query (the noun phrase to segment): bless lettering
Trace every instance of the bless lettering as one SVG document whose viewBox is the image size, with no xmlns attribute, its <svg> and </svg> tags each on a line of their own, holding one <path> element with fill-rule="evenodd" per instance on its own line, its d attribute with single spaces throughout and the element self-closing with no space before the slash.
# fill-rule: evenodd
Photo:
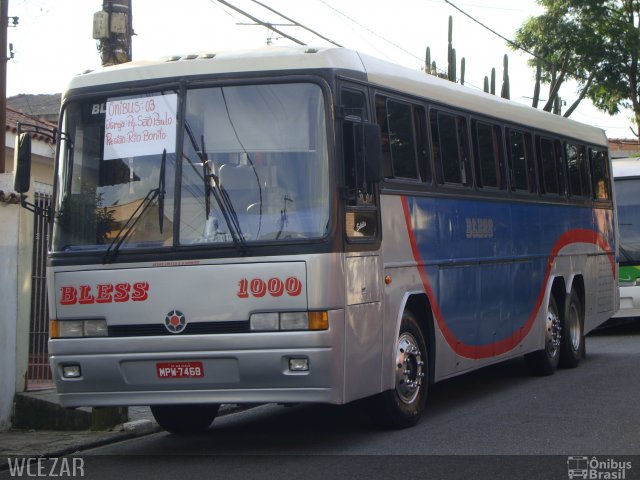
<svg viewBox="0 0 640 480">
<path fill-rule="evenodd" d="M 66 305 L 85 304 L 123 302 L 134 301 L 139 302 L 148 300 L 148 294 L 149 286 L 148 282 L 136 282 L 138 283 L 99 284 L 94 287 L 87 285 L 82 285 L 78 287 L 72 286 L 64 286 L 60 287 L 60 305 Z"/>
</svg>

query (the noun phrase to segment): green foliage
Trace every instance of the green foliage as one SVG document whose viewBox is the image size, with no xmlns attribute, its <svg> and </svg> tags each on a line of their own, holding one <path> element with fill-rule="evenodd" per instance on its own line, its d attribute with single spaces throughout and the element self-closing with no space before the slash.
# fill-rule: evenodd
<svg viewBox="0 0 640 480">
<path fill-rule="evenodd" d="M 637 124 L 640 120 L 640 2 L 636 0 L 537 0 L 546 11 L 538 17 L 531 17 L 516 32 L 515 43 L 535 54 L 530 61 L 531 68 L 540 65 L 539 81 L 549 85 L 549 99 L 543 109 L 551 111 L 565 79 L 574 79 L 579 85 L 578 98 L 568 111 L 573 111 L 581 99 L 586 96 L 600 109 L 611 114 L 618 113 L 623 106 L 633 108 Z M 538 96 L 534 93 L 534 105 Z"/>
<path fill-rule="evenodd" d="M 114 217 L 114 210 L 108 210 L 103 204 L 102 194 L 96 193 L 95 189 L 82 183 L 80 192 L 68 195 L 63 199 L 62 206 L 58 214 L 57 220 L 62 225 L 63 229 L 77 238 L 83 239 L 81 243 L 88 243 L 103 244 L 107 243 L 111 232 L 117 227 Z"/>
</svg>

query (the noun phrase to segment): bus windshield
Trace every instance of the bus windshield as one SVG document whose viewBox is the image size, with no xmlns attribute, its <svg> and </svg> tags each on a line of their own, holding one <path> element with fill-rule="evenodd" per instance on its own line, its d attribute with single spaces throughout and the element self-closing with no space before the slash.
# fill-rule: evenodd
<svg viewBox="0 0 640 480">
<path fill-rule="evenodd" d="M 245 245 L 252 242 L 283 242 L 325 237 L 329 221 L 329 174 L 324 100 L 321 87 L 310 83 L 205 87 L 186 90 L 185 98 L 177 89 L 70 102 L 65 108 L 61 126 L 62 136 L 57 174 L 58 190 L 53 236 L 53 251 L 111 250 L 114 246 L 131 249 L 204 244 L 228 244 Z"/>
<path fill-rule="evenodd" d="M 619 178 L 615 180 L 617 208 L 618 215 L 620 260 L 620 264 L 630 263 L 637 264 L 640 260 L 640 209 L 638 209 L 638 192 L 640 188 L 640 179 L 636 178 L 625 179 Z"/>
</svg>

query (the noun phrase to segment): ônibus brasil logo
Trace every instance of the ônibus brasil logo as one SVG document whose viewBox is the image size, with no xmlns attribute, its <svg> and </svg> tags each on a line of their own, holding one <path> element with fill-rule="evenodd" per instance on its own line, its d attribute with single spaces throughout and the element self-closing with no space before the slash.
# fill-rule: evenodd
<svg viewBox="0 0 640 480">
<path fill-rule="evenodd" d="M 578 478 L 592 480 L 626 480 L 627 476 L 627 471 L 633 467 L 631 461 L 622 461 L 615 459 L 609 458 L 602 460 L 594 456 L 590 458 L 587 456 L 569 456 L 567 460 L 568 474 L 569 479 Z"/>
<path fill-rule="evenodd" d="M 177 310 L 173 310 L 166 315 L 164 322 L 166 328 L 169 332 L 174 334 L 181 333 L 185 329 L 187 324 L 186 319 L 184 315 L 181 311 Z"/>
</svg>

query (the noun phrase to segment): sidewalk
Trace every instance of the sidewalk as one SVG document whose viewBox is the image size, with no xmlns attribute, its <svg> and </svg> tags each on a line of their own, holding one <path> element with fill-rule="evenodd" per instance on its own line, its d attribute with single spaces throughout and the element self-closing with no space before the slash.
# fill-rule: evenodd
<svg viewBox="0 0 640 480">
<path fill-rule="evenodd" d="M 38 430 L 14 429 L 0 434 L 0 471 L 8 468 L 8 457 L 20 456 L 29 457 L 56 457 L 69 454 L 136 437 L 162 431 L 155 421 L 149 407 L 138 407 L 128 407 L 129 421 L 106 431 L 78 430 Z M 40 401 L 57 403 L 57 395 L 51 390 L 27 395 Z M 239 411 L 238 405 L 221 405 L 218 415 L 222 416 Z"/>
</svg>

